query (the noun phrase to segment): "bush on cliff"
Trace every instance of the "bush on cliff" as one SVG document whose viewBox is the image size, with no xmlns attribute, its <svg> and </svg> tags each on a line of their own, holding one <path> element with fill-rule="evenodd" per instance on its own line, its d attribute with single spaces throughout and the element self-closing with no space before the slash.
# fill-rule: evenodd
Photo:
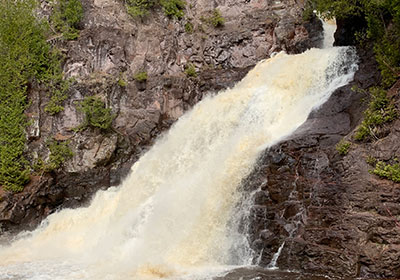
<svg viewBox="0 0 400 280">
<path fill-rule="evenodd" d="M 160 4 L 165 14 L 166 15 L 170 17 L 174 17 L 178 19 L 179 19 L 183 18 L 184 14 L 184 10 L 186 3 L 185 1 L 181 0 L 160 0 Z"/>
<path fill-rule="evenodd" d="M 136 81 L 141 82 L 143 82 L 147 81 L 148 77 L 148 75 L 146 71 L 140 71 L 136 73 L 133 77 Z"/>
<path fill-rule="evenodd" d="M 155 0 L 126 0 L 126 7 L 128 14 L 129 14 L 133 17 L 140 17 L 144 16 L 148 14 L 151 7 L 152 8 L 155 4 Z"/>
<path fill-rule="evenodd" d="M 371 174 L 374 174 L 382 178 L 385 178 L 397 183 L 400 183 L 400 165 L 398 161 L 396 160 L 395 159 L 393 164 L 389 164 L 382 161 L 378 161 L 375 166 L 375 169 L 370 171 Z"/>
<path fill-rule="evenodd" d="M 362 38 L 366 38 L 370 40 L 374 43 L 374 50 L 382 75 L 382 82 L 383 86 L 388 87 L 394 83 L 399 76 L 400 72 L 400 0 L 309 0 L 309 9 L 315 9 L 322 13 L 327 17 L 335 17 L 338 19 L 343 19 L 357 17 L 365 18 L 366 25 L 364 30 L 359 30 L 357 36 Z"/>
<path fill-rule="evenodd" d="M 398 116 L 397 111 L 393 103 L 388 97 L 386 91 L 380 88 L 372 88 L 369 90 L 371 98 L 367 109 L 364 113 L 364 118 L 362 122 L 357 129 L 354 138 L 357 140 L 365 140 L 371 137 L 377 138 L 377 132 L 383 125 L 392 121 Z"/>
<path fill-rule="evenodd" d="M 30 167 L 24 155 L 26 139 L 25 132 L 28 122 L 24 112 L 28 105 L 27 96 L 28 91 L 34 85 L 41 84 L 51 91 L 59 90 L 62 83 L 62 78 L 59 58 L 52 50 L 51 46 L 47 43 L 45 34 L 48 34 L 48 24 L 38 19 L 34 12 L 37 3 L 33 0 L 16 1 L 12 0 L 1 0 L 0 5 L 0 104 L 0 186 L 12 191 L 21 191 L 24 185 L 29 181 Z"/>
<path fill-rule="evenodd" d="M 166 16 L 170 17 L 174 17 L 178 19 L 183 18 L 184 14 L 184 10 L 186 2 L 182 0 L 127 0 L 125 1 L 127 12 L 133 17 L 142 17 L 148 15 L 150 9 L 156 6 L 160 6 L 163 10 Z"/>
<path fill-rule="evenodd" d="M 342 139 L 336 146 L 336 149 L 339 154 L 343 156 L 347 155 L 349 151 L 349 149 L 351 145 L 351 143 Z"/>
<path fill-rule="evenodd" d="M 218 9 L 214 9 L 211 13 L 210 16 L 206 17 L 202 16 L 200 19 L 205 23 L 211 25 L 216 28 L 224 26 L 225 22 L 225 20 L 221 13 L 222 12 Z"/>
<path fill-rule="evenodd" d="M 106 131 L 110 129 L 114 117 L 111 113 L 111 109 L 106 107 L 105 103 L 98 97 L 91 96 L 89 97 L 85 97 L 84 101 L 79 102 L 78 110 L 82 111 L 85 115 L 85 119 L 83 124 L 81 124 L 78 130 L 82 130 L 88 127 L 99 128 L 104 131 Z"/>
<path fill-rule="evenodd" d="M 48 172 L 60 168 L 64 163 L 66 161 L 72 157 L 73 156 L 73 152 L 71 150 L 68 145 L 69 143 L 65 141 L 61 141 L 51 140 L 47 142 L 47 143 L 50 153 L 48 161 L 44 165 L 44 171 Z"/>
<path fill-rule="evenodd" d="M 74 40 L 79 36 L 79 32 L 78 28 L 81 21 L 83 17 L 83 8 L 80 0 L 58 0 L 54 2 L 53 9 L 52 22 L 56 30 L 62 33 L 64 38 L 68 40 Z"/>
</svg>

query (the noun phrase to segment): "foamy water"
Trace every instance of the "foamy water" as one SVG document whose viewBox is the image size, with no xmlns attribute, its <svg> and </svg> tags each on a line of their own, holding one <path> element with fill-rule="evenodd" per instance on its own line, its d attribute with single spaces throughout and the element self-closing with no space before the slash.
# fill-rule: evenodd
<svg viewBox="0 0 400 280">
<path fill-rule="evenodd" d="M 7 247 L 0 247 L 0 279 L 156 279 L 160 278 L 177 279 L 203 279 L 234 266 L 250 265 L 253 257 L 246 236 L 238 233 L 238 224 L 232 216 L 243 194 L 238 189 L 241 182 L 251 171 L 261 151 L 289 135 L 306 120 L 311 111 L 326 101 L 334 90 L 350 81 L 357 67 L 355 51 L 348 48 L 331 48 L 327 49 L 313 49 L 299 55 L 289 55 L 281 53 L 270 59 L 261 62 L 235 87 L 206 98 L 187 113 L 133 166 L 130 174 L 121 186 L 97 193 L 89 207 L 76 209 L 65 209 L 48 217 L 36 231 L 21 234 Z"/>
</svg>

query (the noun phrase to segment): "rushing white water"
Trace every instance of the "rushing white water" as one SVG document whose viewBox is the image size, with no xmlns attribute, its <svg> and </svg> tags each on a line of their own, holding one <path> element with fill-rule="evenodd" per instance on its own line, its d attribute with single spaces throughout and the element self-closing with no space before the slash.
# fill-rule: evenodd
<svg viewBox="0 0 400 280">
<path fill-rule="evenodd" d="M 351 80 L 357 67 L 355 51 L 347 48 L 331 48 L 326 50 L 313 49 L 299 55 L 289 55 L 281 53 L 270 59 L 261 62 L 235 87 L 206 98 L 187 113 L 132 167 L 131 173 L 121 186 L 97 193 L 89 207 L 71 210 L 67 209 L 49 216 L 39 228 L 32 232 L 21 234 L 9 247 L 0 247 L 0 274 L 3 279 L 153 279 L 159 278 L 182 279 L 201 279 L 204 275 L 227 265 L 247 265 L 251 263 L 252 256 L 245 236 L 238 234 L 237 223 L 229 221 L 242 195 L 238 189 L 242 179 L 250 173 L 260 151 L 276 143 L 291 133 L 304 122 L 311 111 L 325 102 L 333 91 Z"/>
<path fill-rule="evenodd" d="M 329 20 L 327 19 L 322 19 L 324 34 L 323 38 L 324 38 L 322 47 L 324 48 L 328 48 L 333 46 L 335 40 L 334 35 L 335 34 L 337 28 L 336 21 L 334 18 Z"/>
<path fill-rule="evenodd" d="M 277 268 L 277 264 L 278 258 L 279 258 L 283 248 L 285 246 L 285 242 L 283 242 L 276 253 L 274 254 L 272 259 L 270 263 L 268 264 L 267 269 L 274 270 L 280 269 L 279 268 L 278 266 Z"/>
</svg>

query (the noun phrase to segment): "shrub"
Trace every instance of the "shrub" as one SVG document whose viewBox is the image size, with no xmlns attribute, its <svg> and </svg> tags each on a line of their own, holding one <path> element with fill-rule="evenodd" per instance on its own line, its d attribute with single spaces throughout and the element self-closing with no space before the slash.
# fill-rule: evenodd
<svg viewBox="0 0 400 280">
<path fill-rule="evenodd" d="M 211 13 L 211 15 L 207 17 L 203 16 L 200 17 L 200 20 L 207 24 L 211 25 L 215 27 L 222 27 L 225 23 L 225 19 L 223 18 L 221 13 L 219 9 L 214 9 Z"/>
<path fill-rule="evenodd" d="M 65 141 L 61 141 L 51 140 L 52 141 L 48 141 L 47 145 L 50 151 L 48 162 L 44 164 L 44 170 L 48 172 L 50 171 L 59 169 L 64 163 L 64 162 L 73 157 L 73 153 L 69 147 L 68 145 L 69 143 Z"/>
<path fill-rule="evenodd" d="M 185 1 L 181 0 L 160 0 L 160 4 L 165 14 L 166 15 L 170 17 L 174 17 L 178 19 L 179 19 L 183 18 L 184 14 L 184 10 L 186 3 Z"/>
<path fill-rule="evenodd" d="M 375 169 L 370 171 L 370 173 L 377 175 L 380 177 L 388 179 L 394 181 L 392 182 L 400 183 L 400 166 L 398 162 L 397 161 L 393 164 L 388 164 L 382 161 L 378 161 L 376 164 Z"/>
<path fill-rule="evenodd" d="M 225 23 L 225 19 L 223 18 L 221 13 L 219 9 L 214 9 L 211 17 L 210 18 L 210 23 L 215 27 L 220 27 L 224 25 Z"/>
<path fill-rule="evenodd" d="M 375 136 L 375 131 L 384 124 L 393 121 L 397 116 L 397 111 L 394 105 L 390 101 L 385 90 L 377 88 L 370 89 L 371 96 L 371 100 L 369 104 L 368 108 L 364 113 L 364 119 L 356 131 L 354 138 L 359 141 L 367 139 L 371 136 Z"/>
<path fill-rule="evenodd" d="M 118 83 L 118 85 L 122 87 L 126 87 L 127 86 L 127 82 L 122 78 L 119 78 Z"/>
<path fill-rule="evenodd" d="M 57 54 L 54 53 L 52 54 L 54 62 L 54 69 L 49 80 L 46 84 L 49 90 L 50 100 L 45 107 L 45 112 L 49 113 L 50 115 L 54 115 L 64 110 L 64 108 L 62 105 L 64 101 L 68 98 L 67 93 L 69 89 L 72 82 L 72 79 L 67 80 L 63 80 L 63 74 L 61 70 L 60 59 Z"/>
<path fill-rule="evenodd" d="M 386 29 L 385 33 L 379 41 L 379 43 L 375 43 L 374 50 L 379 67 L 381 71 L 382 81 L 383 86 L 388 87 L 392 85 L 396 81 L 399 76 L 400 72 L 400 23 L 396 25 L 392 24 Z"/>
<path fill-rule="evenodd" d="M 64 38 L 68 40 L 74 40 L 79 36 L 79 32 L 78 28 L 81 21 L 83 17 L 83 8 L 80 0 L 58 0 L 54 2 L 53 9 L 53 13 L 51 19 L 54 26 L 57 31 L 62 32 Z"/>
<path fill-rule="evenodd" d="M 347 141 L 345 141 L 342 139 L 336 146 L 336 150 L 337 150 L 339 154 L 343 156 L 348 154 L 349 149 L 351 145 L 351 143 Z"/>
<path fill-rule="evenodd" d="M 150 9 L 157 5 L 161 6 L 165 14 L 169 17 L 174 17 L 178 19 L 183 18 L 184 14 L 184 10 L 186 2 L 182 0 L 126 0 L 126 4 L 127 12 L 133 17 L 142 17 L 148 15 Z"/>
<path fill-rule="evenodd" d="M 27 97 L 27 89 L 34 81 L 47 87 L 52 95 L 63 84 L 59 57 L 55 55 L 51 47 L 46 40 L 45 34 L 48 34 L 48 25 L 44 22 L 37 19 L 34 12 L 37 3 L 33 0 L 16 1 L 12 0 L 2 0 L 0 4 L 0 118 L 0 185 L 11 191 L 22 191 L 24 186 L 29 180 L 30 167 L 24 155 L 26 141 L 25 130 L 28 121 L 23 111 L 28 107 Z"/>
<path fill-rule="evenodd" d="M 100 99 L 91 95 L 90 97 L 85 97 L 79 104 L 78 110 L 82 111 L 85 115 L 85 119 L 83 124 L 77 129 L 80 130 L 90 127 L 99 128 L 104 131 L 109 130 L 113 121 L 113 117 L 111 113 L 111 109 L 106 107 L 105 103 Z"/>
<path fill-rule="evenodd" d="M 134 75 L 134 79 L 139 82 L 143 82 L 147 80 L 148 78 L 147 72 L 145 71 L 141 71 L 139 72 Z"/>
<path fill-rule="evenodd" d="M 372 166 L 375 166 L 376 162 L 377 164 L 377 159 L 372 156 L 369 155 L 366 160 L 367 163 Z"/>
<path fill-rule="evenodd" d="M 189 21 L 187 22 L 186 22 L 184 26 L 186 33 L 190 33 L 189 34 L 193 33 L 194 29 L 193 24 Z"/>
<path fill-rule="evenodd" d="M 187 63 L 185 70 L 185 74 L 189 77 L 197 77 L 197 73 L 194 65 L 190 63 L 188 65 Z"/>
<path fill-rule="evenodd" d="M 155 5 L 155 0 L 126 0 L 126 6 L 128 14 L 129 14 L 133 17 L 142 17 L 148 14 L 149 13 L 149 9 Z"/>
</svg>

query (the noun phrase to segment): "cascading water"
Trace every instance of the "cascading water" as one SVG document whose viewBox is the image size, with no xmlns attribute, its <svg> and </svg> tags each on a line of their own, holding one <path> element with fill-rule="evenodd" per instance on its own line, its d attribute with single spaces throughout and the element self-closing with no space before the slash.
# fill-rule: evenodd
<svg viewBox="0 0 400 280">
<path fill-rule="evenodd" d="M 335 40 L 334 35 L 335 32 L 337 28 L 335 18 L 327 20 L 322 20 L 323 27 L 324 33 L 324 38 L 322 46 L 324 48 L 328 48 L 333 46 Z"/>
<path fill-rule="evenodd" d="M 259 153 L 291 133 L 304 122 L 311 111 L 326 101 L 334 90 L 350 81 L 357 67 L 355 51 L 348 48 L 332 48 L 324 50 L 313 49 L 299 55 L 289 55 L 281 53 L 270 59 L 261 62 L 235 87 L 206 98 L 187 113 L 133 166 L 130 174 L 121 186 L 97 193 L 89 207 L 63 210 L 50 216 L 34 231 L 21 234 L 8 246 L 0 247 L 0 279 L 147 279 L 204 279 L 207 275 L 231 265 L 251 265 L 252 256 L 245 236 L 238 233 L 238 223 L 232 215 L 238 212 L 234 209 L 244 197 L 239 188 L 242 179 L 250 173 Z"/>
</svg>

